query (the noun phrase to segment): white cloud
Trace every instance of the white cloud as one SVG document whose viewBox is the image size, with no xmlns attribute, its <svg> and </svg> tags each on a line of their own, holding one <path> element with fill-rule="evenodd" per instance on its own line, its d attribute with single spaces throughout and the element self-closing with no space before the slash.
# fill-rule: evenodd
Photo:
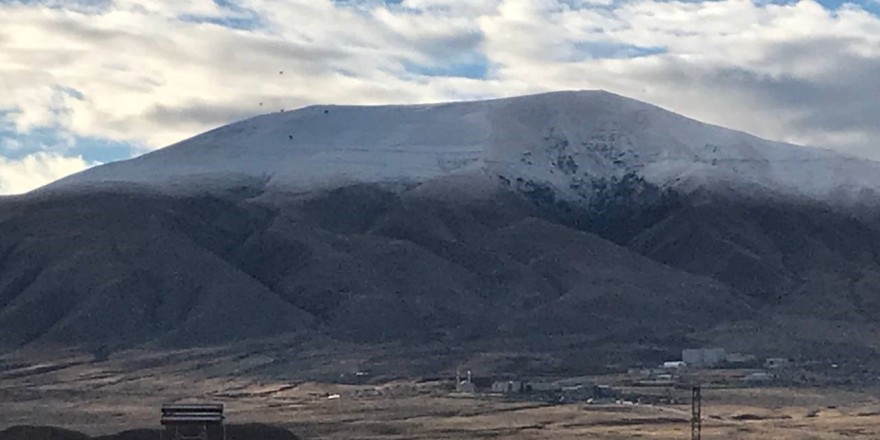
<svg viewBox="0 0 880 440">
<path fill-rule="evenodd" d="M 38 127 L 58 127 L 73 134 L 133 142 L 154 149 L 235 119 L 315 103 L 411 103 L 510 95 L 550 90 L 601 88 L 651 102 L 699 119 L 773 138 L 816 144 L 880 158 L 874 148 L 880 135 L 876 120 L 880 108 L 880 19 L 853 5 L 831 12 L 810 0 L 784 5 L 760 5 L 740 0 L 689 2 L 640 0 L 624 2 L 557 0 L 406 0 L 393 7 L 378 1 L 350 1 L 356 6 L 342 6 L 329 0 L 240 0 L 236 9 L 223 8 L 210 0 L 136 2 L 117 0 L 105 9 L 74 10 L 19 4 L 0 4 L 0 105 L 19 132 Z M 473 60 L 476 53 L 490 62 L 486 79 L 426 76 L 412 66 L 436 68 Z M 255 29 L 245 30 L 181 20 L 181 16 L 242 19 L 258 16 Z"/>
<path fill-rule="evenodd" d="M 6 159 L 0 156 L 0 194 L 17 194 L 29 191 L 71 174 L 81 171 L 96 164 L 89 164 L 80 157 L 66 157 L 58 154 L 45 152 L 38 152 L 19 159 Z"/>
</svg>

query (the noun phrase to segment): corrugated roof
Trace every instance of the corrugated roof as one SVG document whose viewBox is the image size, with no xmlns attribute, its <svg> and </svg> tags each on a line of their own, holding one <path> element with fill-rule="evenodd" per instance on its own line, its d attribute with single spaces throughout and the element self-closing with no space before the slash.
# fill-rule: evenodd
<svg viewBox="0 0 880 440">
<path fill-rule="evenodd" d="M 223 419 L 223 405 L 214 403 L 185 403 L 181 404 L 168 404 L 162 406 L 161 424 L 176 423 L 222 423 Z"/>
</svg>

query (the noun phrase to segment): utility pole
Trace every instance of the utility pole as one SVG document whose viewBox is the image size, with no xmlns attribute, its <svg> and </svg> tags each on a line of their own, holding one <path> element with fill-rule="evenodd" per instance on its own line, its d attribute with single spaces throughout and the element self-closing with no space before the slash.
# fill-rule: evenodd
<svg viewBox="0 0 880 440">
<path fill-rule="evenodd" d="M 702 425 L 701 420 L 701 385 L 694 385 L 692 388 L 692 400 L 691 435 L 691 440 L 701 440 L 701 429 Z"/>
</svg>

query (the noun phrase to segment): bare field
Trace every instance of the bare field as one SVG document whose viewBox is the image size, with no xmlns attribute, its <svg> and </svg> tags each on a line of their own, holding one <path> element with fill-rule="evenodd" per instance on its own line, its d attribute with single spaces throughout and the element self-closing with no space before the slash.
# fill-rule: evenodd
<svg viewBox="0 0 880 440">
<path fill-rule="evenodd" d="M 627 402 L 598 404 L 550 404 L 546 402 L 509 399 L 496 395 L 469 396 L 448 391 L 452 382 L 407 380 L 401 379 L 353 385 L 284 380 L 283 373 L 257 374 L 253 372 L 272 361 L 266 355 L 225 356 L 221 353 L 191 351 L 94 363 L 86 356 L 17 364 L 14 359 L 5 359 L 7 367 L 0 372 L 0 428 L 23 424 L 60 426 L 94 435 L 111 433 L 133 428 L 157 428 L 158 410 L 162 403 L 192 399 L 225 402 L 229 423 L 261 422 L 280 425 L 305 438 L 336 439 L 468 439 L 491 438 L 520 439 L 689 439 L 688 390 L 662 390 L 681 404 L 672 405 L 640 405 Z M 847 390 L 839 388 L 763 388 L 703 389 L 704 438 L 747 439 L 828 439 L 880 438 L 880 402 L 875 397 L 877 389 Z"/>
</svg>

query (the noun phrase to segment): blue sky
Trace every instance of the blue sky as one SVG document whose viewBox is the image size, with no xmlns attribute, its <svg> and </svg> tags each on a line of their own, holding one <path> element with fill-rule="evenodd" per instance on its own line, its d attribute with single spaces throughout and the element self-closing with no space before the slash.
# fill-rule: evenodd
<svg viewBox="0 0 880 440">
<path fill-rule="evenodd" d="M 880 1 L 815 1 L 466 0 L 292 0 L 282 3 L 265 0 L 159 0 L 150 3 L 131 0 L 0 0 L 0 107 L 0 194 L 21 192 L 87 166 L 133 157 L 237 119 L 317 103 L 416 103 L 504 96 L 563 89 L 603 89 L 655 103 L 688 116 L 778 140 L 822 146 L 878 160 L 880 73 Z"/>
<path fill-rule="evenodd" d="M 841 0 L 819 0 L 819 3 L 823 6 L 829 9 L 837 9 L 845 4 L 850 3 L 855 4 L 875 14 L 880 13 L 880 3 L 872 1 L 868 1 L 848 2 Z"/>
</svg>

